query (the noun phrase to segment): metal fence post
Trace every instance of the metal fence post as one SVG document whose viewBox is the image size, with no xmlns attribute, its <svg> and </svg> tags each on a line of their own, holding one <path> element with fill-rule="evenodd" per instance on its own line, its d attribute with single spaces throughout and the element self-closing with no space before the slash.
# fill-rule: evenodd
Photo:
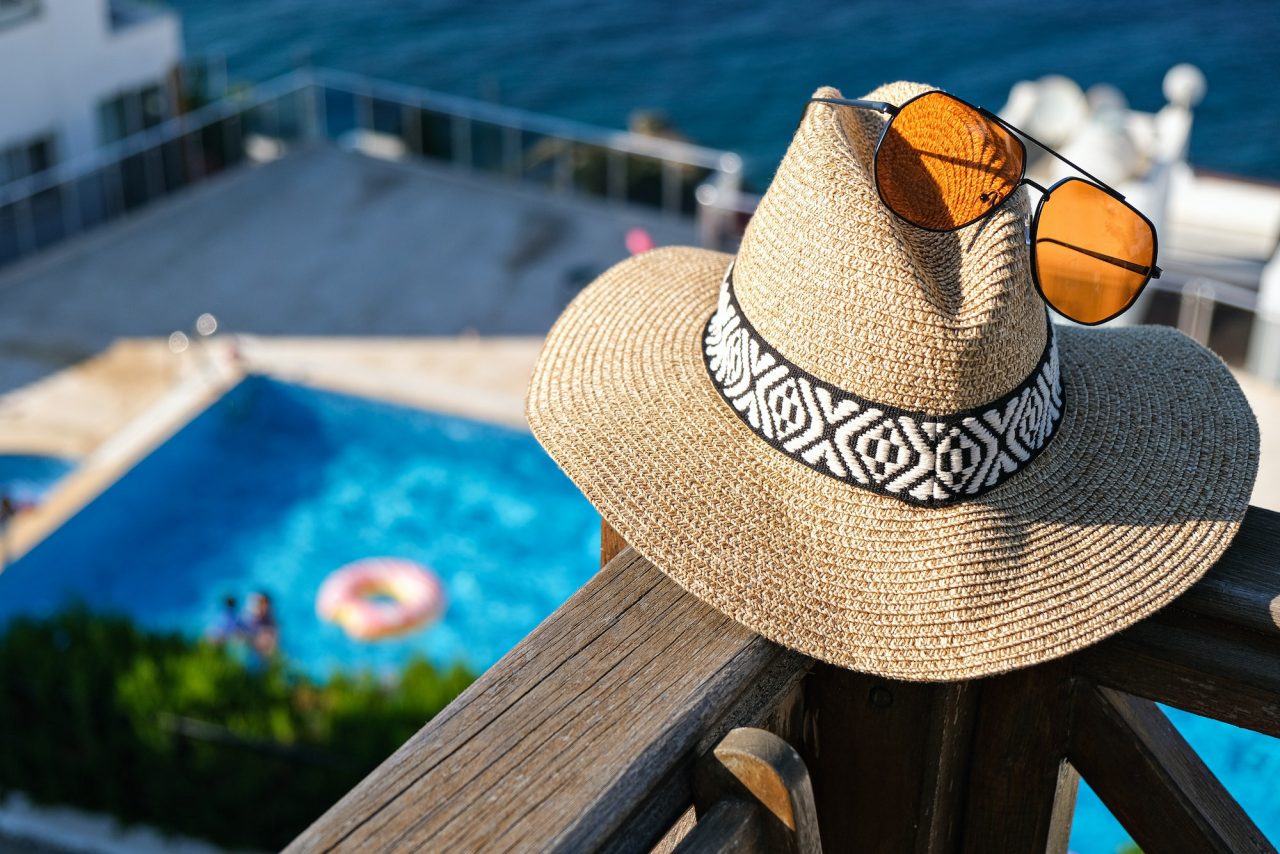
<svg viewBox="0 0 1280 854">
<path fill-rule="evenodd" d="M 61 184 L 59 188 L 60 198 L 62 207 L 65 236 L 70 237 L 78 233 L 81 229 L 83 224 L 80 207 L 79 190 L 79 182 L 76 178 Z"/>
<path fill-rule="evenodd" d="M 121 160 L 117 159 L 111 165 L 110 173 L 112 177 L 111 186 L 111 193 L 113 204 L 112 215 L 120 215 L 125 212 L 125 207 L 124 179 Z M 106 215 L 103 219 L 111 219 L 111 215 Z"/>
<path fill-rule="evenodd" d="M 1215 304 L 1215 290 L 1210 283 L 1202 279 L 1193 279 L 1184 286 L 1180 295 L 1177 325 L 1179 330 L 1201 344 L 1208 345 Z"/>
<path fill-rule="evenodd" d="M 163 161 L 159 146 L 153 146 L 139 153 L 144 164 L 145 178 L 148 197 L 148 201 L 164 194 Z"/>
<path fill-rule="evenodd" d="M 608 151 L 606 165 L 606 190 L 608 199 L 612 202 L 619 203 L 625 201 L 626 189 L 626 156 L 616 151 Z"/>
<path fill-rule="evenodd" d="M 555 175 L 553 182 L 554 189 L 559 192 L 567 192 L 572 189 L 572 166 L 573 144 L 571 140 L 558 136 L 559 145 L 557 147 L 554 167 Z"/>
<path fill-rule="evenodd" d="M 453 114 L 451 121 L 451 127 L 454 146 L 454 162 L 467 171 L 471 171 L 472 165 L 471 134 L 471 121 L 470 116 L 463 114 Z"/>
<path fill-rule="evenodd" d="M 679 214 L 680 204 L 680 182 L 675 163 L 663 157 L 662 162 L 661 195 L 663 212 L 669 216 L 675 216 Z"/>
<path fill-rule="evenodd" d="M 205 178 L 208 172 L 205 161 L 202 144 L 196 137 L 197 132 L 193 131 L 182 134 L 182 144 L 187 153 L 192 169 L 188 184 L 193 184 Z"/>
<path fill-rule="evenodd" d="M 522 176 L 522 169 L 520 151 L 520 142 L 521 132 L 520 128 L 512 125 L 505 125 L 503 133 L 503 149 L 504 173 L 513 178 L 518 178 Z"/>
<path fill-rule="evenodd" d="M 19 255 L 21 257 L 34 251 L 37 247 L 33 213 L 31 203 L 31 197 L 29 193 L 17 201 L 14 206 Z"/>
<path fill-rule="evenodd" d="M 424 148 L 422 140 L 422 132 L 421 123 L 419 119 L 420 113 L 414 109 L 413 105 L 402 101 L 401 108 L 402 136 L 407 151 L 416 156 L 421 156 Z"/>
</svg>

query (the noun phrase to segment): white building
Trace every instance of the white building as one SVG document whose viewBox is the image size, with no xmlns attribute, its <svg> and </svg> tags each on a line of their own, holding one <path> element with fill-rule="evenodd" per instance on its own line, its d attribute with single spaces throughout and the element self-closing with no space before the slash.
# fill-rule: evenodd
<svg viewBox="0 0 1280 854">
<path fill-rule="evenodd" d="M 99 146 L 155 124 L 172 115 L 177 87 L 177 70 L 182 57 L 180 20 L 176 14 L 160 7 L 131 0 L 0 0 L 0 185 L 61 162 L 84 158 Z"/>
</svg>

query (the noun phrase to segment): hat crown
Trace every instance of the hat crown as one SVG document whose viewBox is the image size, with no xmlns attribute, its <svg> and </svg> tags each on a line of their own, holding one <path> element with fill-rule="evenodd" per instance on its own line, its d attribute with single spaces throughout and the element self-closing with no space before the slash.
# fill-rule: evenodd
<svg viewBox="0 0 1280 854">
<path fill-rule="evenodd" d="M 1024 226 L 1029 204 L 1022 190 L 994 213 L 957 232 L 932 233 L 903 222 L 885 207 L 876 189 L 873 166 L 875 144 L 888 118 L 870 110 L 815 104 L 810 107 L 746 231 L 733 269 L 734 291 L 742 310 L 761 336 L 790 361 L 824 381 L 865 398 L 905 409 L 944 414 L 979 407 L 1022 383 L 1035 368 L 1045 348 L 1045 308 L 1032 286 Z M 896 82 L 878 89 L 866 97 L 899 104 L 933 87 Z M 816 96 L 841 97 L 837 90 L 824 86 Z"/>
</svg>

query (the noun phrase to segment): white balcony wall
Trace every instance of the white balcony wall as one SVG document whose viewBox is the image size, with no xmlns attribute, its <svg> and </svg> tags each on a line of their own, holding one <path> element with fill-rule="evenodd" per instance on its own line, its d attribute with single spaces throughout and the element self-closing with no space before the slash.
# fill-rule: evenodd
<svg viewBox="0 0 1280 854">
<path fill-rule="evenodd" d="M 182 57 L 180 20 L 177 15 L 162 8 L 129 4 L 114 25 L 110 0 L 33 0 L 34 11 L 9 23 L 0 22 L 0 150 L 44 133 L 55 135 L 58 162 L 88 157 L 99 144 L 98 104 L 121 91 L 163 82 Z"/>
</svg>

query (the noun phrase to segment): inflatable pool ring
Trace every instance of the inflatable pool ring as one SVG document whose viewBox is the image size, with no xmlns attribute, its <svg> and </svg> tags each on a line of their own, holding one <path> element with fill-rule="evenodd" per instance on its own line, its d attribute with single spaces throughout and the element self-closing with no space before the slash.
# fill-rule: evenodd
<svg viewBox="0 0 1280 854">
<path fill-rule="evenodd" d="M 331 573 L 324 581 L 317 596 L 316 611 L 321 618 L 337 624 L 353 639 L 367 641 L 404 634 L 439 619 L 445 608 L 443 585 L 429 569 L 411 561 L 394 558 L 368 558 L 349 564 Z"/>
</svg>

